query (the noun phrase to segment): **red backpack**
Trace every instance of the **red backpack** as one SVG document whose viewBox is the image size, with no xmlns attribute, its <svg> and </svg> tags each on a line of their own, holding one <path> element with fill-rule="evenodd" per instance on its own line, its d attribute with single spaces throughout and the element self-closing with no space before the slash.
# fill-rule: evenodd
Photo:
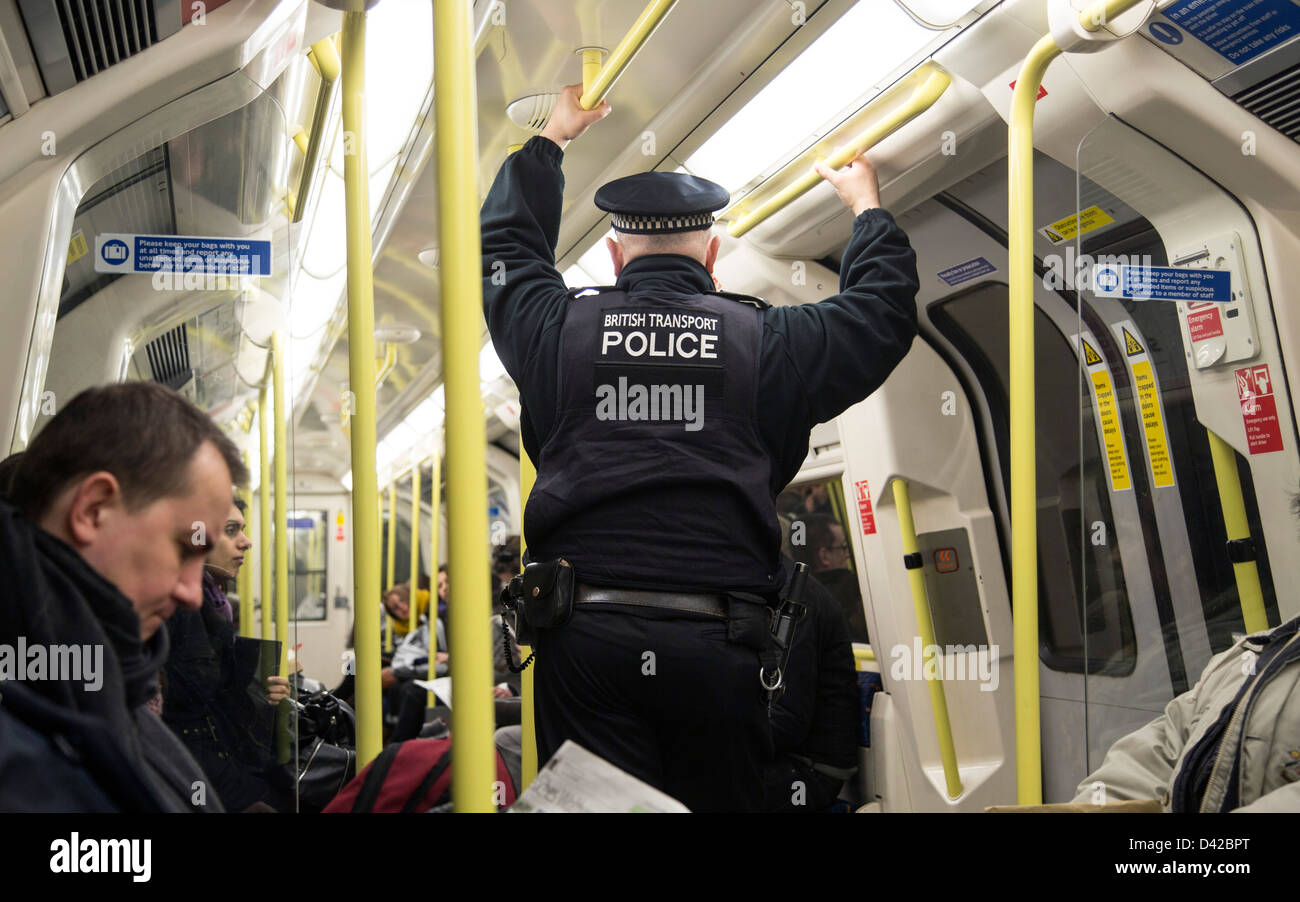
<svg viewBox="0 0 1300 902">
<path fill-rule="evenodd" d="M 450 801 L 452 773 L 451 766 L 451 740 L 447 737 L 432 739 L 415 739 L 389 745 L 336 795 L 324 809 L 324 813 L 422 813 Z M 498 778 L 505 787 L 505 808 L 515 802 L 515 791 L 505 763 L 498 752 L 496 756 Z"/>
</svg>

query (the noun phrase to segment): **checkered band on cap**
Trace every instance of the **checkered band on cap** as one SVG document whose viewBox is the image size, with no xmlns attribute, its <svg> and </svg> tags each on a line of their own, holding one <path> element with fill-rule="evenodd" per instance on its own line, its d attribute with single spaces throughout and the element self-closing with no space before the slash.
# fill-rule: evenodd
<svg viewBox="0 0 1300 902">
<path fill-rule="evenodd" d="M 707 228 L 714 224 L 714 217 L 708 211 L 684 216 L 644 215 L 632 215 L 616 213 L 611 215 L 611 224 L 615 230 L 627 233 L 652 234 L 663 234 Z"/>
</svg>

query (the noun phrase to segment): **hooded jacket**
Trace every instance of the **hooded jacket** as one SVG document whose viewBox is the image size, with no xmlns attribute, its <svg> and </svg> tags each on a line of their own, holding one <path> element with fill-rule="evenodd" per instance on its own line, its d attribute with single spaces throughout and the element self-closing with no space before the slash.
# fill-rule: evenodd
<svg viewBox="0 0 1300 902">
<path fill-rule="evenodd" d="M 157 693 L 157 675 L 169 653 L 166 631 L 160 629 L 148 642 L 141 641 L 139 620 L 130 601 L 68 545 L 30 522 L 12 507 L 0 501 L 0 703 L 0 810 L 81 811 L 222 811 L 221 803 L 200 768 L 146 704 Z M 80 674 L 29 673 L 16 667 L 19 649 L 41 648 L 50 662 L 52 648 L 81 646 Z"/>
<path fill-rule="evenodd" d="M 1158 799 L 1167 812 L 1300 812 L 1300 620 L 1299 616 L 1271 630 L 1252 634 L 1211 660 L 1194 688 L 1173 699 L 1160 717 L 1112 745 L 1100 767 L 1079 785 L 1075 802 L 1092 802 L 1096 783 L 1103 783 L 1107 801 Z"/>
</svg>

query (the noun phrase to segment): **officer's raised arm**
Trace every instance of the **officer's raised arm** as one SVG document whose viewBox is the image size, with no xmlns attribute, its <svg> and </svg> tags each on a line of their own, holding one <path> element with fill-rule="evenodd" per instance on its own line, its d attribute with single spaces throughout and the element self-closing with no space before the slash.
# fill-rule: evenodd
<svg viewBox="0 0 1300 902">
<path fill-rule="evenodd" d="M 852 236 L 843 256 L 839 294 L 817 303 L 770 308 L 767 312 L 768 343 L 793 368 L 805 395 L 810 424 L 828 421 L 878 388 L 906 354 L 917 331 L 915 297 L 919 287 L 915 255 L 906 236 L 880 204 L 877 178 L 873 165 L 862 155 L 837 172 L 819 163 L 816 170 L 834 186 L 841 199 L 855 214 Z"/>
<path fill-rule="evenodd" d="M 588 112 L 578 106 L 581 85 L 565 87 L 544 130 L 505 161 L 481 209 L 483 298 L 485 316 L 499 356 L 510 375 L 518 381 L 529 350 L 545 330 L 561 321 L 566 287 L 555 265 L 555 246 L 558 240 L 564 185 L 561 162 L 565 145 L 611 111 L 608 103 Z"/>
</svg>

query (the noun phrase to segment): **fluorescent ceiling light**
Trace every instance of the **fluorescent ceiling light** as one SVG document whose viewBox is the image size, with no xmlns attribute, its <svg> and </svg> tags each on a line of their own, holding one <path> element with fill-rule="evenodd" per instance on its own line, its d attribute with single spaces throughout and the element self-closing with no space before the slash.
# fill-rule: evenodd
<svg viewBox="0 0 1300 902">
<path fill-rule="evenodd" d="M 366 131 L 366 153 L 369 166 L 378 167 L 396 155 L 406 143 L 432 81 L 433 67 L 433 38 L 432 5 L 428 0 L 386 0 L 366 13 L 365 115 Z M 341 173 L 343 166 L 343 141 L 336 140 L 330 164 Z"/>
<path fill-rule="evenodd" d="M 890 1 L 862 0 L 792 61 L 685 162 L 687 170 L 718 182 L 734 195 L 772 167 L 799 153 L 807 144 L 807 136 L 823 134 L 878 92 L 874 86 L 936 37 L 936 32 L 922 27 Z M 779 142 L 782 135 L 799 142 L 782 147 Z"/>
<path fill-rule="evenodd" d="M 506 370 L 495 351 L 493 344 L 489 342 L 482 348 L 479 359 L 479 371 L 481 383 L 489 383 L 506 374 Z"/>
<path fill-rule="evenodd" d="M 573 264 L 561 275 L 565 283 L 568 288 L 582 288 L 592 286 L 597 284 L 595 279 L 577 264 Z"/>
</svg>

